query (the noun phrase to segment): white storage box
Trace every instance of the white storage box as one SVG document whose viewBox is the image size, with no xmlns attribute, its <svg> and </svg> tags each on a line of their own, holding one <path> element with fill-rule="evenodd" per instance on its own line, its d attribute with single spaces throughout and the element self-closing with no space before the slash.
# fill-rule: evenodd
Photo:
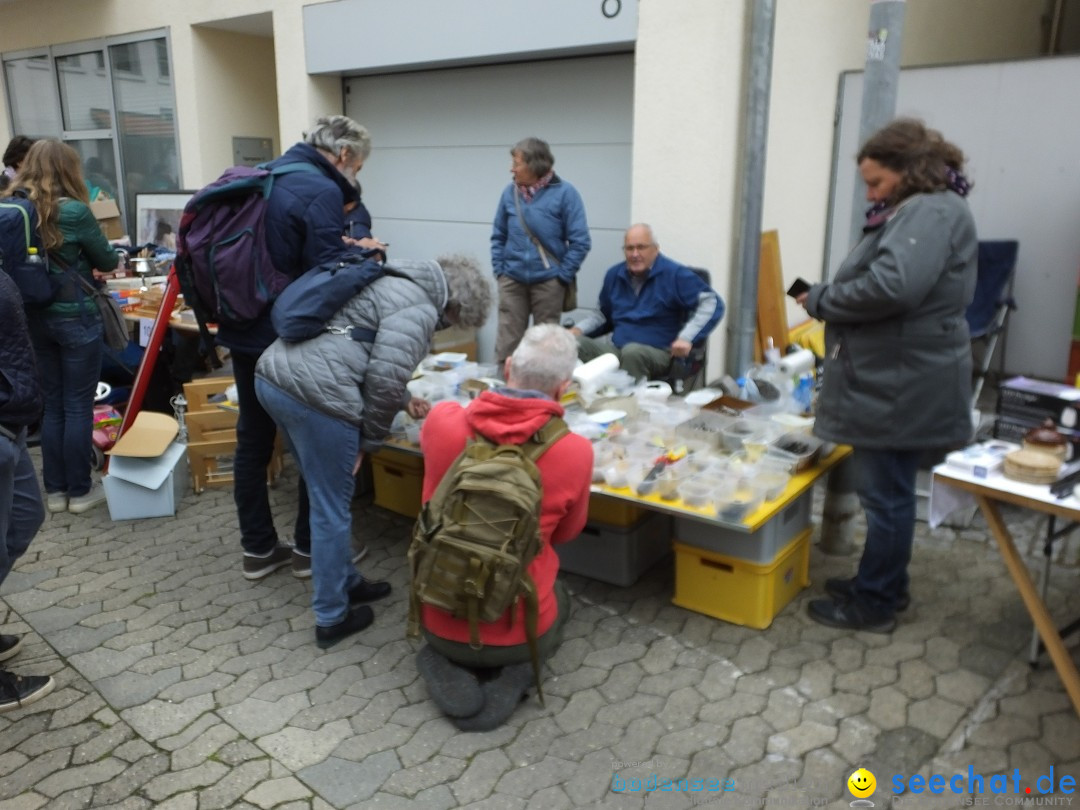
<svg viewBox="0 0 1080 810">
<path fill-rule="evenodd" d="M 1002 470 L 1004 457 L 1009 453 L 1019 449 L 1019 445 L 1000 440 L 993 440 L 979 443 L 960 450 L 949 453 L 946 457 L 946 462 L 949 466 L 954 467 L 978 478 L 986 478 L 997 473 Z"/>
<path fill-rule="evenodd" d="M 675 541 L 684 545 L 710 550 L 724 556 L 735 558 L 761 565 L 773 562 L 778 554 L 795 537 L 811 525 L 812 488 L 806 491 L 777 513 L 755 532 L 747 533 L 687 518 L 675 518 Z"/>
<path fill-rule="evenodd" d="M 622 587 L 632 585 L 650 567 L 671 553 L 672 519 L 666 515 L 651 512 L 632 527 L 620 527 L 597 523 L 588 523 L 577 539 L 554 546 L 560 558 L 560 570 L 588 577 Z"/>
<path fill-rule="evenodd" d="M 150 412 L 141 412 L 131 427 L 110 451 L 108 474 L 103 479 L 111 520 L 122 520 L 173 515 L 186 490 L 189 479 L 186 446 L 174 441 L 178 428 L 176 420 L 167 415 Z"/>
</svg>

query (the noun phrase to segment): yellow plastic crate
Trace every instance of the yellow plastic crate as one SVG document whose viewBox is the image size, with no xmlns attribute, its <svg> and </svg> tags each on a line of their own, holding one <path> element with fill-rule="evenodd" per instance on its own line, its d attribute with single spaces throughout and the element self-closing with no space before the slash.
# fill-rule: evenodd
<svg viewBox="0 0 1080 810">
<path fill-rule="evenodd" d="M 761 629 L 768 627 L 774 618 L 809 582 L 808 572 L 811 529 L 807 529 L 780 551 L 771 563 L 758 564 L 678 543 L 673 544 L 676 560 L 675 593 L 673 604 L 735 624 Z"/>
<path fill-rule="evenodd" d="M 600 523 L 615 527 L 626 528 L 632 527 L 639 523 L 647 514 L 647 510 L 633 503 L 620 499 L 596 493 L 591 493 L 588 508 L 588 522 L 593 523 Z"/>
<path fill-rule="evenodd" d="M 424 470 L 422 457 L 384 448 L 371 456 L 374 490 L 374 504 L 378 506 L 414 519 L 420 511 L 423 474 Z"/>
</svg>

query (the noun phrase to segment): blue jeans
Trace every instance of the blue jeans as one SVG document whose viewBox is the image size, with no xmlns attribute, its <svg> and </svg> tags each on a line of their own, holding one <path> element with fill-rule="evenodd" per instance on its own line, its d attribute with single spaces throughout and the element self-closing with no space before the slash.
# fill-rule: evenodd
<svg viewBox="0 0 1080 810">
<path fill-rule="evenodd" d="M 242 545 L 245 552 L 259 556 L 265 556 L 273 551 L 278 542 L 278 536 L 274 525 L 267 487 L 267 468 L 273 453 L 277 427 L 258 399 L 255 389 L 255 369 L 259 356 L 233 351 L 231 357 L 239 409 L 237 424 L 237 444 L 234 456 L 234 500 L 236 505 Z M 298 509 L 294 530 L 294 542 L 297 548 L 306 553 L 310 551 L 309 502 L 305 481 L 301 475 L 298 493 Z"/>
<path fill-rule="evenodd" d="M 97 315 L 86 314 L 72 318 L 35 317 L 30 319 L 30 333 L 40 372 L 45 396 L 44 415 L 41 430 L 41 444 L 44 486 L 47 493 L 66 493 L 70 498 L 87 494 L 91 488 L 93 409 L 103 350 L 101 321 Z"/>
<path fill-rule="evenodd" d="M 256 378 L 255 388 L 259 401 L 283 431 L 307 484 L 310 505 L 311 565 L 313 588 L 313 608 L 318 626 L 328 627 L 345 620 L 349 609 L 348 591 L 360 583 L 362 578 L 351 561 L 351 516 L 350 507 L 355 485 L 352 469 L 360 449 L 360 430 L 355 426 L 328 416 L 302 403 L 263 380 Z"/>
<path fill-rule="evenodd" d="M 25 552 L 41 525 L 45 516 L 41 493 L 34 468 L 26 446 L 26 429 L 22 428 L 13 440 L 4 435 L 0 435 L 0 585 L 5 580 L 16 560 Z"/>
<path fill-rule="evenodd" d="M 855 447 L 854 460 L 858 481 L 856 485 L 858 497 L 866 515 L 867 535 L 855 582 L 856 598 L 873 610 L 893 614 L 899 596 L 908 592 L 909 582 L 907 568 L 912 552 L 916 507 L 916 477 L 923 450 L 873 450 Z"/>
</svg>

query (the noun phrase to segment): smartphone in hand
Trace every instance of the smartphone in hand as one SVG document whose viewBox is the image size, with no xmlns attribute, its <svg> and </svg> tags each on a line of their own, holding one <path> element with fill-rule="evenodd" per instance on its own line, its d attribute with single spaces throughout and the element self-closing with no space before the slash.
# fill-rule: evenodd
<svg viewBox="0 0 1080 810">
<path fill-rule="evenodd" d="M 793 298 L 797 298 L 804 293 L 808 291 L 811 287 L 810 283 L 799 277 L 792 284 L 787 291 L 787 295 Z"/>
</svg>

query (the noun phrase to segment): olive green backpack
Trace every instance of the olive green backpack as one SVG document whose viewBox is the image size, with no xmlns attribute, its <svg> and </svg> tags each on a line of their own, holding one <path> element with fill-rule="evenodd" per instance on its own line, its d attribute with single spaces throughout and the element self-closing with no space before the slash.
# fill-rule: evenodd
<svg viewBox="0 0 1080 810">
<path fill-rule="evenodd" d="M 554 416 L 522 445 L 496 444 L 479 435 L 471 439 L 447 471 L 429 501 L 421 509 L 408 553 L 411 575 L 408 636 L 419 636 L 421 604 L 437 607 L 469 622 L 471 647 L 481 649 L 479 624 L 500 619 L 520 599 L 524 599 L 526 632 L 538 693 L 543 704 L 537 649 L 538 600 L 535 585 L 527 569 L 541 546 L 540 519 L 542 484 L 536 462 L 542 454 L 569 431 L 564 421 Z"/>
</svg>

